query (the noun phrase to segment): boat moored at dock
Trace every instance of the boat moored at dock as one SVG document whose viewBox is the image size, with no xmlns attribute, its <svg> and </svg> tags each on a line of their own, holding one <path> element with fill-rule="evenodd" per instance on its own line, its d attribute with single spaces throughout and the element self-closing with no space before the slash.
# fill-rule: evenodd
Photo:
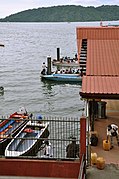
<svg viewBox="0 0 119 179">
<path fill-rule="evenodd" d="M 47 80 L 61 82 L 82 82 L 82 79 L 81 75 L 77 74 L 52 74 L 50 75 L 41 75 L 41 78 Z"/>
<path fill-rule="evenodd" d="M 11 141 L 8 145 L 5 150 L 5 156 L 8 157 L 28 156 L 31 156 L 36 155 L 36 154 L 43 143 L 43 138 L 47 138 L 49 135 L 49 133 L 48 128 L 49 124 L 48 122 L 44 123 L 43 121 L 43 123 L 36 121 L 28 121 L 15 137 Z"/>
<path fill-rule="evenodd" d="M 16 112 L 12 114 L 11 114 L 8 119 L 1 119 L 2 121 L 0 124 L 0 155 L 4 155 L 4 152 L 6 147 L 11 140 L 11 138 L 15 136 L 23 126 L 27 123 L 28 115 L 24 115 Z"/>
</svg>

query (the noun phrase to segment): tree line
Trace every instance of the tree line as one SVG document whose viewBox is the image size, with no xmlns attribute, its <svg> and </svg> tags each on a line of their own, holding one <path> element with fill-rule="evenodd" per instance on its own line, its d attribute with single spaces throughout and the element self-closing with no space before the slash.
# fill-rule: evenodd
<svg viewBox="0 0 119 179">
<path fill-rule="evenodd" d="M 0 22 L 79 22 L 98 21 L 108 21 L 119 20 L 119 6 L 115 5 L 105 5 L 97 7 L 90 6 L 88 7 L 79 6 L 71 5 L 64 5 L 66 6 L 61 6 L 45 7 L 34 9 L 30 9 L 13 14 L 4 18 L 0 19 Z"/>
</svg>

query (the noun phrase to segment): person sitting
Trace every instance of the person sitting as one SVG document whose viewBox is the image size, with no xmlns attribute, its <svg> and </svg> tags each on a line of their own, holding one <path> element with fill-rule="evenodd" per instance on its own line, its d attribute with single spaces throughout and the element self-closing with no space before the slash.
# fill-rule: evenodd
<svg viewBox="0 0 119 179">
<path fill-rule="evenodd" d="M 27 116 L 28 114 L 26 109 L 24 108 L 26 107 L 20 107 L 18 112 L 16 113 L 21 114 L 23 114 L 21 115 Z"/>
<path fill-rule="evenodd" d="M 29 116 L 30 120 L 31 119 L 33 118 L 33 114 L 31 113 Z"/>
<path fill-rule="evenodd" d="M 80 74 L 80 69 L 77 69 L 76 74 Z"/>
<path fill-rule="evenodd" d="M 65 74 L 68 74 L 68 69 L 66 69 Z"/>
<path fill-rule="evenodd" d="M 68 74 L 72 74 L 72 69 L 70 68 L 68 72 L 70 73 Z"/>
<path fill-rule="evenodd" d="M 43 121 L 42 120 L 43 118 L 41 114 L 39 114 L 36 116 L 36 120 L 37 119 L 39 124 L 42 124 Z"/>
<path fill-rule="evenodd" d="M 111 149 L 110 147 L 111 150 L 114 146 L 113 145 L 113 137 L 116 137 L 117 143 L 119 147 L 119 143 L 118 130 L 118 126 L 114 124 L 111 124 L 107 126 L 107 139 L 108 141 L 110 136 Z"/>
<path fill-rule="evenodd" d="M 75 158 L 79 157 L 79 144 L 76 144 L 76 138 L 74 137 L 72 137 L 72 143 L 68 144 L 66 148 L 67 155 L 65 156 L 68 158 Z"/>
<path fill-rule="evenodd" d="M 81 68 L 80 73 L 81 78 L 84 74 L 83 73 L 83 69 L 82 70 Z"/>
<path fill-rule="evenodd" d="M 75 60 L 78 60 L 78 56 L 76 52 L 75 56 Z"/>
</svg>

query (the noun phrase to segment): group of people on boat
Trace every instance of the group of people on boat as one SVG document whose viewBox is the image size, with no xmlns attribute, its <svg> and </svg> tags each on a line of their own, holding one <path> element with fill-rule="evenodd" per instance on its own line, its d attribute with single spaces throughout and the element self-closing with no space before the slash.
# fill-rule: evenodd
<svg viewBox="0 0 119 179">
<path fill-rule="evenodd" d="M 83 74 L 82 73 L 82 69 L 81 71 L 78 67 L 78 69 L 76 68 L 70 68 L 72 67 L 66 69 L 64 68 L 65 69 L 61 68 L 63 69 L 58 69 L 54 72 L 52 73 L 55 74 L 78 74 L 82 76 Z M 44 61 L 42 65 L 42 69 L 41 73 L 42 75 L 46 75 L 47 73 L 47 67 Z"/>
<path fill-rule="evenodd" d="M 76 53 L 74 58 L 71 58 L 66 56 L 59 59 L 59 62 L 62 63 L 78 63 L 78 57 Z M 56 61 L 54 58 L 53 63 L 57 61 L 57 59 Z"/>
<path fill-rule="evenodd" d="M 57 70 L 53 73 L 55 74 L 80 74 L 80 69 L 76 69 L 68 68 L 70 69 L 65 69 Z"/>
</svg>

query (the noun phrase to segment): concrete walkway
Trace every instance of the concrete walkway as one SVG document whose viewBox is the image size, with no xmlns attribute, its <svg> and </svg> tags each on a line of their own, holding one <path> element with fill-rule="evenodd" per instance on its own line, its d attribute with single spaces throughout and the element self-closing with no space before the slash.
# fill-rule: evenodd
<svg viewBox="0 0 119 179">
<path fill-rule="evenodd" d="M 96 166 L 90 167 L 87 169 L 87 173 L 86 178 L 89 179 L 119 179 L 119 169 L 116 165 L 112 164 L 108 164 L 108 166 L 107 164 L 103 170 L 97 169 L 97 168 Z"/>
<path fill-rule="evenodd" d="M 96 119 L 95 124 L 95 129 L 98 133 L 98 144 L 95 148 L 95 146 L 91 146 L 91 152 L 96 153 L 97 153 L 97 157 L 103 157 L 105 160 L 106 164 L 110 164 L 111 163 L 119 165 L 119 146 L 117 144 L 116 138 L 114 138 L 114 147 L 113 149 L 109 151 L 105 151 L 103 148 L 103 140 L 106 140 L 106 134 L 107 126 L 112 123 L 117 125 L 118 127 L 119 125 L 119 101 L 113 101 L 109 100 L 108 102 L 107 100 L 107 107 L 106 114 L 107 118 L 105 119 Z"/>
<path fill-rule="evenodd" d="M 115 138 L 114 141 L 114 147 L 113 149 L 109 151 L 105 151 L 103 148 L 103 140 L 106 140 L 106 131 L 108 124 L 114 123 L 115 124 L 119 126 L 119 101 L 117 100 L 109 100 L 105 102 L 107 102 L 106 109 L 106 114 L 107 118 L 105 119 L 96 119 L 95 124 L 95 129 L 98 133 L 98 139 L 99 139 L 97 147 L 91 146 L 91 152 L 97 153 L 97 157 L 103 157 L 105 161 L 106 165 L 104 169 L 103 170 L 97 169 L 98 168 L 94 165 L 90 166 L 87 170 L 87 179 L 119 179 L 119 147 L 117 144 L 117 142 Z"/>
</svg>

